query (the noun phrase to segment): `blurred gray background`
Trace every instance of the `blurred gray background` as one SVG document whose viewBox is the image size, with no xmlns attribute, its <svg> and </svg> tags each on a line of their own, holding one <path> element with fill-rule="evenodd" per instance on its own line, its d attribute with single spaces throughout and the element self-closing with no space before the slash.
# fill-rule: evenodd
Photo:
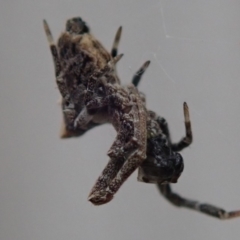
<svg viewBox="0 0 240 240">
<path fill-rule="evenodd" d="M 46 0 L 39 1 L 35 0 L 1 0 L 0 5 L 0 240 L 75 240 L 79 239 L 90 240 L 118 240 L 167 239 L 171 240 L 202 239 L 234 240 L 240 237 L 240 219 L 221 221 L 189 210 L 173 207 L 160 196 L 155 186 L 137 182 L 135 172 L 117 193 L 113 201 L 106 205 L 97 207 L 87 201 L 88 194 L 96 179 L 108 161 L 106 154 L 116 134 L 111 125 L 106 125 L 92 130 L 81 138 L 66 140 L 59 139 L 61 112 L 57 101 L 60 97 L 55 83 L 52 59 L 42 25 L 42 19 L 46 18 L 56 39 L 64 29 L 66 20 L 71 17 L 80 16 L 89 24 L 94 35 L 110 50 L 118 26 L 123 25 L 123 33 L 120 45 L 120 52 L 126 54 L 118 64 L 118 72 L 123 83 L 129 83 L 133 74 L 143 62 L 149 59 L 151 63 L 140 85 L 140 90 L 146 93 L 148 107 L 167 119 L 172 133 L 173 140 L 178 141 L 184 134 L 182 103 L 186 100 L 190 109 L 194 138 L 194 142 L 190 148 L 184 150 L 185 170 L 178 183 L 173 186 L 175 191 L 187 197 L 215 204 L 228 210 L 240 209 L 240 105 L 240 2 L 231 0 L 207 0 L 197 1 L 177 0 L 161 0 L 145 1 L 141 0 L 101 1 L 77 0 L 68 1 Z"/>
</svg>

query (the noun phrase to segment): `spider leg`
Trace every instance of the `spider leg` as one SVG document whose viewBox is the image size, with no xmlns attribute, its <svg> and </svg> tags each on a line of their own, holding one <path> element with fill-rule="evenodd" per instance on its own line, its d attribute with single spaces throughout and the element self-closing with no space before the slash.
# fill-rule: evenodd
<svg viewBox="0 0 240 240">
<path fill-rule="evenodd" d="M 150 61 L 146 61 L 141 67 L 134 75 L 132 79 L 132 84 L 137 87 L 140 81 L 142 76 L 146 70 L 150 63 Z"/>
<path fill-rule="evenodd" d="M 111 159 L 110 160 L 99 179 L 97 181 L 89 195 L 89 199 L 93 204 L 98 205 L 104 204 L 110 201 L 121 186 L 125 181 L 142 162 L 146 157 L 146 140 L 147 136 L 146 131 L 146 112 L 145 107 L 141 106 L 140 97 L 135 91 L 133 98 L 135 97 L 136 102 L 132 107 L 129 113 L 123 114 L 123 118 L 122 118 L 117 122 L 121 125 L 118 131 L 119 136 L 117 137 L 116 141 L 110 149 L 108 153 Z M 129 89 L 134 88 L 134 86 L 129 86 Z M 116 162 L 118 163 L 116 167 Z"/>
<path fill-rule="evenodd" d="M 122 31 L 122 27 L 120 26 L 117 31 L 114 39 L 113 45 L 111 51 L 111 55 L 113 58 L 117 56 L 119 42 L 120 42 L 121 35 Z"/>
<path fill-rule="evenodd" d="M 100 177 L 99 177 L 90 193 L 88 200 L 92 202 L 93 204 L 98 205 L 104 204 L 110 201 L 121 186 L 145 158 L 146 158 L 144 149 L 139 145 L 137 140 L 133 138 L 133 141 L 128 143 L 121 149 L 119 142 L 115 142 L 109 151 L 109 156 L 111 156 L 110 160 L 107 165 L 104 169 Z M 116 139 L 121 138 L 120 136 Z"/>
<path fill-rule="evenodd" d="M 123 139 L 125 138 L 124 134 L 120 131 L 110 149 L 108 152 L 108 157 L 109 155 L 110 159 L 108 163 L 102 172 L 102 173 L 98 178 L 96 182 L 89 195 L 89 200 L 91 199 L 90 196 L 94 195 L 94 193 L 104 191 L 117 174 L 120 169 L 126 160 L 124 154 L 124 149 L 121 144 Z"/>
<path fill-rule="evenodd" d="M 50 49 L 53 59 L 55 71 L 56 82 L 59 90 L 62 96 L 62 108 L 66 101 L 68 103 L 70 99 L 70 95 L 66 84 L 61 75 L 62 71 L 62 69 L 58 52 L 57 47 L 54 42 L 54 40 L 51 32 L 46 20 L 43 20 L 43 24 L 44 28 L 47 38 L 50 48 Z M 75 115 L 75 111 L 72 109 L 67 109 L 70 111 L 63 113 L 64 117 L 61 127 L 60 133 L 60 137 L 62 138 L 66 138 L 70 137 L 74 135 L 80 135 L 84 132 L 82 130 L 78 131 L 72 131 L 68 129 L 67 128 L 68 123 L 71 118 Z"/>
<path fill-rule="evenodd" d="M 61 66 L 58 54 L 57 48 L 55 44 L 54 43 L 53 37 L 49 27 L 46 20 L 43 20 L 44 29 L 46 34 L 47 38 L 49 44 L 53 59 L 55 68 L 55 74 L 57 78 L 58 76 L 59 75 L 61 70 Z"/>
<path fill-rule="evenodd" d="M 53 37 L 52 35 L 49 27 L 46 20 L 43 20 L 43 22 L 44 28 L 50 48 L 50 49 L 53 59 L 55 70 L 56 82 L 58 87 L 61 94 L 64 99 L 69 100 L 70 97 L 69 94 L 65 81 L 63 80 L 63 76 L 61 76 L 62 69 L 58 52 L 57 47 L 54 43 Z"/>
<path fill-rule="evenodd" d="M 183 107 L 184 115 L 184 119 L 186 135 L 177 143 L 171 143 L 171 139 L 169 130 L 168 125 L 165 119 L 161 117 L 158 117 L 157 121 L 164 134 L 165 134 L 168 139 L 170 146 L 173 151 L 180 151 L 189 146 L 192 142 L 193 138 L 192 134 L 191 123 L 190 119 L 189 110 L 188 106 L 186 102 L 184 102 Z"/>
<path fill-rule="evenodd" d="M 113 197 L 113 196 L 118 190 L 121 186 L 126 180 L 137 168 L 142 162 L 146 157 L 145 152 L 143 149 L 142 150 L 140 145 L 140 149 L 135 149 L 131 155 L 130 153 L 130 155 L 116 176 L 111 182 L 108 187 L 106 191 L 107 192 Z"/>
<path fill-rule="evenodd" d="M 218 218 L 222 220 L 229 219 L 237 217 L 240 217 L 240 210 L 228 212 L 220 208 L 213 205 L 204 203 L 200 203 L 197 201 L 186 199 L 175 193 L 171 190 L 170 184 L 164 184 L 162 185 L 158 184 L 157 186 L 159 190 L 166 199 L 174 205 L 179 207 L 183 207 L 191 209 L 208 215 L 214 217 Z"/>
</svg>

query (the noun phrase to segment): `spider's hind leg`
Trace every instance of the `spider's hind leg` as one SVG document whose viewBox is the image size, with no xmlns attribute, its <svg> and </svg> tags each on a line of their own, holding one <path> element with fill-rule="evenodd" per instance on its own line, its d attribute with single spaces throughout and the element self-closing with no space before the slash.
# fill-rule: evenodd
<svg viewBox="0 0 240 240">
<path fill-rule="evenodd" d="M 222 220 L 234 218 L 236 217 L 240 217 L 240 210 L 228 212 L 218 207 L 214 206 L 210 204 L 202 203 L 184 198 L 179 195 L 175 193 L 171 190 L 170 184 L 158 184 L 157 186 L 162 195 L 170 202 L 174 205 L 178 207 L 183 207 L 191 209 L 208 215 L 214 217 L 218 218 Z"/>
</svg>

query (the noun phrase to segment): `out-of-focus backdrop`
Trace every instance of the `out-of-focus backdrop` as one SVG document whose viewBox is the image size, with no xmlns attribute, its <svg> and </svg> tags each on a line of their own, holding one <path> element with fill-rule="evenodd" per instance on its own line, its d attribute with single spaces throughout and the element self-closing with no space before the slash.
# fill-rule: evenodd
<svg viewBox="0 0 240 240">
<path fill-rule="evenodd" d="M 189 198 L 211 203 L 229 210 L 240 209 L 240 94 L 240 1 L 218 0 L 188 1 L 157 0 L 149 1 L 130 0 L 114 1 L 106 0 L 100 1 L 78 0 L 65 1 L 61 0 L 16 0 L 0 2 L 0 240 L 61 240 L 70 239 L 98 240 L 185 239 L 238 240 L 240 232 L 240 219 L 221 221 L 189 210 L 173 207 L 160 196 L 155 186 L 137 182 L 136 171 L 121 188 L 111 203 L 97 208 L 87 201 L 88 194 L 96 179 L 108 161 L 106 154 L 115 137 L 115 132 L 110 124 L 91 130 L 81 138 L 66 140 L 59 139 L 61 116 L 60 108 L 57 102 L 60 96 L 55 84 L 52 58 L 48 46 L 42 23 L 43 18 L 47 19 L 55 39 L 64 31 L 66 19 L 80 15 L 89 25 L 94 35 L 110 50 L 116 29 L 122 24 L 123 30 L 119 53 L 125 53 L 118 65 L 118 71 L 123 84 L 129 83 L 134 72 L 147 60 L 151 60 L 151 64 L 143 78 L 139 88 L 146 93 L 148 107 L 167 119 L 172 133 L 173 140 L 178 141 L 184 134 L 182 105 L 185 100 L 190 109 L 194 139 L 192 146 L 182 152 L 185 162 L 185 169 L 178 183 L 173 186 L 174 190 Z"/>
</svg>

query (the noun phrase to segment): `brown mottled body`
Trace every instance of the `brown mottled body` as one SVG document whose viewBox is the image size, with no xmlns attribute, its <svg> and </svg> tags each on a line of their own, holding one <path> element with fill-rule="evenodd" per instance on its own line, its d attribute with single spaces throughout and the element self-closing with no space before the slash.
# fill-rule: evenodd
<svg viewBox="0 0 240 240">
<path fill-rule="evenodd" d="M 64 121 L 61 130 L 61 137 L 63 138 L 82 135 L 84 133 L 89 129 L 95 126 L 106 122 L 105 109 L 100 109 L 90 112 L 85 110 L 85 90 L 87 89 L 89 78 L 96 70 L 101 69 L 113 58 L 102 45 L 89 31 L 89 29 L 83 21 L 79 18 L 74 18 L 67 21 L 66 26 L 66 31 L 60 35 L 57 45 L 54 44 L 50 30 L 46 21 L 44 21 L 44 26 L 46 34 L 47 35 L 54 62 L 56 79 L 57 84 L 62 97 L 62 108 Z M 83 111 L 86 124 L 78 124 L 78 116 Z M 119 83 L 119 79 L 116 74 L 114 69 L 110 74 L 115 75 L 110 79 Z M 115 48 L 117 45 L 115 42 Z"/>
<path fill-rule="evenodd" d="M 107 122 L 113 124 L 117 132 L 117 136 L 115 141 L 110 149 L 108 154 L 111 159 L 104 171 L 104 181 L 98 181 L 93 189 L 89 198 L 94 204 L 102 204 L 111 200 L 113 195 L 127 178 L 139 165 L 146 157 L 146 111 L 142 98 L 135 86 L 131 85 L 125 87 L 121 86 L 116 71 L 115 65 L 122 55 L 116 56 L 121 33 L 121 26 L 118 30 L 114 42 L 111 55 L 104 49 L 100 42 L 89 33 L 89 29 L 81 18 L 74 18 L 67 21 L 66 26 L 66 31 L 60 37 L 56 46 L 53 42 L 53 39 L 49 28 L 45 20 L 44 27 L 50 46 L 53 57 L 55 68 L 56 82 L 62 97 L 62 109 L 64 117 L 64 122 L 61 137 L 65 137 L 80 136 L 89 129 L 99 124 Z M 143 73 L 149 64 L 149 60 L 140 68 L 133 78 L 139 81 Z"/>
<path fill-rule="evenodd" d="M 146 127 L 147 121 L 146 110 L 138 91 L 133 85 L 122 87 L 119 85 L 114 85 L 106 84 L 105 86 L 107 94 L 107 98 L 98 98 L 89 103 L 88 107 L 102 107 L 106 105 L 108 106 L 109 115 L 111 116 L 111 121 L 117 132 L 117 136 L 113 144 L 108 152 L 110 159 L 107 165 L 91 191 L 89 197 L 89 199 L 93 204 L 98 205 L 109 202 L 113 197 L 113 196 L 124 182 L 137 168 L 146 158 L 146 150 L 147 136 Z"/>
</svg>

